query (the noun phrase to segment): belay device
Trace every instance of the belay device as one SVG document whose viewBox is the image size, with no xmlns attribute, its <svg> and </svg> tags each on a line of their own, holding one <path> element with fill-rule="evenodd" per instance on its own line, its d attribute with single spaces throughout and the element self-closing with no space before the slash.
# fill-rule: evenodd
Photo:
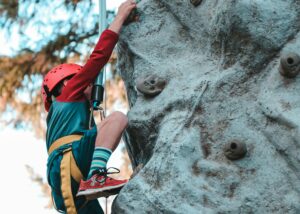
<svg viewBox="0 0 300 214">
<path fill-rule="evenodd" d="M 101 107 L 100 105 L 103 101 L 104 94 L 105 90 L 105 70 L 103 67 L 101 71 L 98 75 L 94 83 L 92 91 L 92 105 L 90 114 L 89 127 L 91 130 L 92 126 L 92 122 L 93 112 L 96 111 L 100 111 L 101 122 L 105 117 L 105 108 Z M 106 26 L 106 0 L 99 0 L 99 34 L 101 35 L 104 30 L 105 30 Z"/>
</svg>

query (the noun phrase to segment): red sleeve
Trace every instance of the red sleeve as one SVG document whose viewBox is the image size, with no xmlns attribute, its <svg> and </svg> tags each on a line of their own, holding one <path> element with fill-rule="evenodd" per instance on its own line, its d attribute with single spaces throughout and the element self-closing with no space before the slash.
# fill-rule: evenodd
<svg viewBox="0 0 300 214">
<path fill-rule="evenodd" d="M 112 31 L 107 29 L 101 35 L 91 55 L 87 62 L 83 67 L 81 71 L 76 74 L 69 80 L 67 85 L 63 90 L 61 95 L 56 99 L 59 101 L 76 101 L 85 100 L 83 92 L 89 84 L 94 82 L 97 76 L 101 70 L 108 61 L 116 44 L 118 40 L 118 34 Z"/>
</svg>

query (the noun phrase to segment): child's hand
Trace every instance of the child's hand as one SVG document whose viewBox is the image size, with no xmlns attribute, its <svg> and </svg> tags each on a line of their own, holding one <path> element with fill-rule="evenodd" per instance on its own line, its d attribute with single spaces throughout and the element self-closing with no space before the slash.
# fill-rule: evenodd
<svg viewBox="0 0 300 214">
<path fill-rule="evenodd" d="M 117 16 L 116 14 L 116 19 L 119 19 L 123 21 L 121 22 L 124 22 L 134 7 L 135 8 L 136 8 L 136 4 L 134 0 L 128 0 L 124 2 L 119 6 Z"/>
<path fill-rule="evenodd" d="M 117 33 L 119 33 L 121 29 L 122 26 L 132 10 L 132 9 L 136 8 L 136 4 L 134 0 L 127 0 L 119 6 L 118 12 L 114 20 L 111 24 L 109 28 L 111 30 Z"/>
</svg>

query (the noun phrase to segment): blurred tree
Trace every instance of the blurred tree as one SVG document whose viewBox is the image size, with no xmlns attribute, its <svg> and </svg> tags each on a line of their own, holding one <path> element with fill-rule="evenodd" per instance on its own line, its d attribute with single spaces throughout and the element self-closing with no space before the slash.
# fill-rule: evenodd
<svg viewBox="0 0 300 214">
<path fill-rule="evenodd" d="M 2 113 L 1 122 L 7 125 L 9 124 L 15 127 L 26 127 L 31 126 L 36 132 L 39 137 L 44 136 L 45 128 L 45 113 L 43 109 L 40 93 L 40 88 L 43 77 L 53 66 L 62 63 L 69 62 L 84 63 L 92 50 L 98 38 L 98 7 L 95 0 L 72 0 L 56 1 L 46 0 L 42 1 L 36 0 L 0 0 L 0 17 L 1 35 L 5 36 L 10 45 L 3 50 L 12 49 L 12 54 L 5 54 L 0 57 L 0 113 Z M 108 24 L 114 18 L 114 11 L 108 11 Z M 114 63 L 114 60 L 109 61 Z"/>
<path fill-rule="evenodd" d="M 38 185 L 41 189 L 42 194 L 43 196 L 48 198 L 49 199 L 47 205 L 46 204 L 45 208 L 52 208 L 53 206 L 52 200 L 51 197 L 51 190 L 48 185 L 48 184 L 44 182 L 42 176 L 36 173 L 32 167 L 28 165 L 25 165 L 25 167 L 28 173 L 31 180 L 32 181 L 38 184 Z"/>
<path fill-rule="evenodd" d="M 40 93 L 40 88 L 44 75 L 55 65 L 67 62 L 83 64 L 87 59 L 98 39 L 99 34 L 98 29 L 98 7 L 95 0 L 64 0 L 58 1 L 46 0 L 42 1 L 36 0 L 0 0 L 0 24 L 1 28 L 0 35 L 6 38 L 7 42 L 7 47 L 0 47 L 1 51 L 11 49 L 10 53 L 0 55 L 0 122 L 5 126 L 10 125 L 16 128 L 20 127 L 31 128 L 36 133 L 37 137 L 45 137 L 45 121 L 46 113 L 44 110 L 42 100 Z M 109 61 L 112 72 L 112 78 L 108 80 L 106 88 L 107 98 L 106 106 L 108 110 L 113 108 L 116 102 L 122 102 L 124 109 L 128 108 L 126 96 L 123 83 L 121 79 L 116 73 L 116 54 L 114 53 Z M 36 174 L 30 166 L 26 166 L 32 180 L 37 182 L 41 185 L 44 194 L 50 197 L 50 190 L 47 184 L 43 182 L 41 176 Z M 130 172 L 130 168 L 126 151 L 123 156 L 126 172 Z M 115 15 L 115 11 L 107 11 L 108 24 L 112 21 Z M 48 206 L 52 206 L 51 202 Z"/>
</svg>

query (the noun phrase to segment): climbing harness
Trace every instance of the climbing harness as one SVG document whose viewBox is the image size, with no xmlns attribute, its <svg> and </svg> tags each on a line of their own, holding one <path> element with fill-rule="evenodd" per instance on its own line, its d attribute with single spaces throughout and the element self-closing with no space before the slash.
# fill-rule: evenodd
<svg viewBox="0 0 300 214">
<path fill-rule="evenodd" d="M 61 186 L 61 190 L 64 202 L 66 208 L 66 212 L 69 214 L 77 214 L 76 208 L 73 197 L 72 193 L 71 184 L 71 176 L 78 184 L 83 177 L 81 172 L 76 163 L 72 152 L 72 147 L 69 147 L 64 150 L 63 151 L 63 157 L 61 161 L 60 168 Z M 71 144 L 72 142 L 80 140 L 82 137 L 82 135 L 68 135 L 57 140 L 51 145 L 48 151 L 49 156 L 50 156 L 52 152 L 61 147 L 68 144 Z"/>
</svg>

